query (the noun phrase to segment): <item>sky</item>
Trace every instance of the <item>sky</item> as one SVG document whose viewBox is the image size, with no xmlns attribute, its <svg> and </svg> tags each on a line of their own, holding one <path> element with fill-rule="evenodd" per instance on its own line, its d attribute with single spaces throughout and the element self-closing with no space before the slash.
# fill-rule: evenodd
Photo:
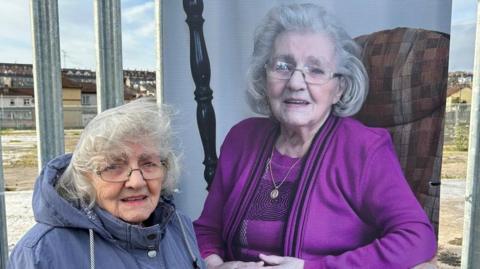
<svg viewBox="0 0 480 269">
<path fill-rule="evenodd" d="M 95 69 L 95 41 L 93 11 L 93 1 L 63 0 L 58 0 L 60 27 L 60 39 L 62 67 L 72 68 Z M 123 67 L 126 69 L 155 70 L 155 33 L 154 0 L 122 0 L 122 33 Z M 0 40 L 2 40 L 0 47 L 0 62 L 7 63 L 32 63 L 32 41 L 30 27 L 30 0 L 0 0 Z M 476 6 L 477 0 L 453 0 L 450 53 L 450 71 L 471 71 L 473 67 L 473 61 L 475 34 Z"/>
<path fill-rule="evenodd" d="M 95 37 L 94 28 L 93 1 L 77 0 L 58 0 L 60 41 L 62 67 L 73 68 L 95 69 L 96 56 L 95 51 Z M 122 39 L 123 65 L 125 69 L 154 70 L 155 66 L 155 24 L 154 11 L 155 5 L 153 0 L 121 0 L 122 14 Z M 32 40 L 30 26 L 30 0 L 0 0 L 0 41 L 0 62 L 15 63 L 32 63 Z"/>
<path fill-rule="evenodd" d="M 450 62 L 449 67 L 450 71 L 472 71 L 473 67 L 474 49 L 475 38 L 476 4 L 477 0 L 453 0 L 452 5 L 452 21 L 451 28 L 450 51 Z"/>
</svg>

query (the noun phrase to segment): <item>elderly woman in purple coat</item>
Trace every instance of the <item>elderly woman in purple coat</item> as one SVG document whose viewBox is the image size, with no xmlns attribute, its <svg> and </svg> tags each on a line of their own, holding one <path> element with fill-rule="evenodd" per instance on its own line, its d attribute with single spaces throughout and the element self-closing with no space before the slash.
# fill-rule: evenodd
<svg viewBox="0 0 480 269">
<path fill-rule="evenodd" d="M 216 174 L 200 218 L 193 223 L 202 255 L 210 268 L 254 268 L 266 266 L 273 268 L 410 268 L 429 260 L 436 254 L 436 239 L 431 225 L 405 179 L 395 153 L 389 133 L 384 129 L 370 128 L 349 117 L 359 111 L 367 95 L 368 80 L 366 71 L 359 57 L 359 47 L 337 23 L 320 7 L 310 4 L 274 7 L 256 30 L 253 57 L 249 71 L 248 95 L 252 110 L 268 117 L 247 119 L 239 123 L 230 130 L 222 146 Z"/>
</svg>

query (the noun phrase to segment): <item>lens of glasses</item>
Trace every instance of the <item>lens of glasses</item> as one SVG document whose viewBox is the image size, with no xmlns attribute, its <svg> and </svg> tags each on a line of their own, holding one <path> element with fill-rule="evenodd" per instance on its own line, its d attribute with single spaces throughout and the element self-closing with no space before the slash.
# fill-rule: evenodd
<svg viewBox="0 0 480 269">
<path fill-rule="evenodd" d="M 282 61 L 275 61 L 270 64 L 266 64 L 265 67 L 268 72 L 266 73 L 272 78 L 282 80 L 289 80 L 295 71 L 300 71 L 303 75 L 306 82 L 312 84 L 323 84 L 327 82 L 331 79 L 337 75 L 320 67 L 315 65 L 306 65 L 302 68 L 297 68 L 294 64 Z"/>
<path fill-rule="evenodd" d="M 104 180 L 111 182 L 120 182 L 127 181 L 133 172 L 138 171 L 140 172 L 145 180 L 157 179 L 161 177 L 163 172 L 164 167 L 163 162 L 146 162 L 148 163 L 141 164 L 138 169 L 132 169 L 126 164 L 113 164 L 108 166 L 104 169 L 96 173 Z"/>
</svg>

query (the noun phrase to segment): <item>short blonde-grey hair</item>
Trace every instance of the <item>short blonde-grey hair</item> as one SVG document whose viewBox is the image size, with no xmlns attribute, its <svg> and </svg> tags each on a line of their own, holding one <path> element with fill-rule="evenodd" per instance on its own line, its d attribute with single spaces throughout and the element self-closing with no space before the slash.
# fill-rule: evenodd
<svg viewBox="0 0 480 269">
<path fill-rule="evenodd" d="M 171 109 L 163 105 L 158 105 L 153 98 L 142 98 L 120 106 L 104 111 L 91 120 L 85 128 L 73 153 L 71 161 L 57 183 L 56 188 L 60 195 L 71 202 L 83 204 L 92 207 L 96 200 L 96 191 L 87 176 L 88 173 L 95 173 L 112 158 L 127 153 L 129 149 L 127 143 L 139 144 L 159 155 L 161 159 L 166 161 L 167 172 L 162 185 L 162 195 L 171 195 L 175 190 L 179 172 L 178 159 L 172 145 L 172 132 L 170 122 Z"/>
<path fill-rule="evenodd" d="M 293 4 L 277 6 L 271 9 L 256 29 L 254 40 L 254 48 L 251 61 L 247 75 L 247 91 L 248 103 L 254 112 L 265 115 L 271 115 L 269 104 L 266 92 L 266 74 L 265 65 L 272 56 L 275 41 L 278 36 L 285 32 L 307 32 L 327 34 L 333 41 L 335 49 L 336 68 L 335 72 L 341 74 L 340 81 L 343 92 L 341 98 L 333 107 L 333 114 L 343 117 L 350 116 L 358 112 L 366 99 L 368 92 L 368 76 L 365 68 L 361 60 L 361 50 L 359 46 L 347 33 L 334 18 L 321 7 L 314 4 Z"/>
</svg>

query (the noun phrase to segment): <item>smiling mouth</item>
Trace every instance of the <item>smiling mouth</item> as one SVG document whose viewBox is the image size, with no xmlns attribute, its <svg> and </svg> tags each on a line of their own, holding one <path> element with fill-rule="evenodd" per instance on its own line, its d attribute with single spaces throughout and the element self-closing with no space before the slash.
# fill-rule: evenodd
<svg viewBox="0 0 480 269">
<path fill-rule="evenodd" d="M 307 105 L 310 103 L 304 100 L 296 99 L 287 99 L 283 102 L 287 104 L 300 105 Z"/>
<path fill-rule="evenodd" d="M 124 198 L 121 199 L 122 202 L 126 202 L 130 203 L 135 202 L 139 202 L 143 201 L 148 198 L 147 197 L 146 195 L 141 195 L 137 196 L 133 196 Z"/>
</svg>

